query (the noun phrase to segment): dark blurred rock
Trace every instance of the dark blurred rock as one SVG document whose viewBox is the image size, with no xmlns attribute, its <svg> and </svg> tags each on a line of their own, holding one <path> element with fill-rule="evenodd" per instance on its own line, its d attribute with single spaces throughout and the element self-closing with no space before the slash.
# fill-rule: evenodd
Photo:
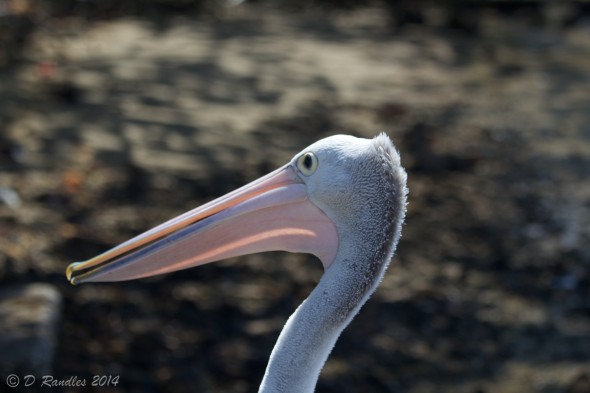
<svg viewBox="0 0 590 393">
<path fill-rule="evenodd" d="M 34 0 L 24 0 L 22 1 L 0 1 L 0 68 L 6 67 L 12 65 L 15 61 L 20 59 L 22 51 L 26 46 L 28 40 L 35 27 L 35 19 L 40 10 L 38 1 Z"/>
<path fill-rule="evenodd" d="M 79 104 L 83 97 L 83 90 L 71 82 L 63 82 L 56 85 L 52 87 L 51 92 L 54 99 L 65 104 L 74 105 Z"/>
<path fill-rule="evenodd" d="M 572 383 L 567 389 L 567 393 L 590 393 L 590 377 L 588 373 L 583 373 L 578 376 L 575 379 Z"/>
<path fill-rule="evenodd" d="M 17 167 L 22 164 L 24 152 L 21 146 L 6 138 L 0 135 L 0 168 L 4 169 Z M 0 124 L 5 124 L 9 121 L 5 119 L 0 119 Z M 4 128 L 0 128 L 0 132 L 4 132 Z"/>
<path fill-rule="evenodd" d="M 53 286 L 45 284 L 31 284 L 11 288 L 0 291 L 0 354 L 0 375 L 16 374 L 21 375 L 46 375 L 51 373 L 54 353 L 56 345 L 57 326 L 60 318 L 61 295 Z"/>
</svg>

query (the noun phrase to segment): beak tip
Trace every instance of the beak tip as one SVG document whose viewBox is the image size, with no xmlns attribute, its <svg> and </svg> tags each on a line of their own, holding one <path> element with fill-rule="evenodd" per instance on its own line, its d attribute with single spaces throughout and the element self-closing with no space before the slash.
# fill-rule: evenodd
<svg viewBox="0 0 590 393">
<path fill-rule="evenodd" d="M 74 262 L 69 265 L 66 270 L 66 276 L 68 280 L 73 285 L 77 285 L 78 283 L 76 277 L 73 277 L 76 267 L 82 263 L 83 262 Z"/>
</svg>

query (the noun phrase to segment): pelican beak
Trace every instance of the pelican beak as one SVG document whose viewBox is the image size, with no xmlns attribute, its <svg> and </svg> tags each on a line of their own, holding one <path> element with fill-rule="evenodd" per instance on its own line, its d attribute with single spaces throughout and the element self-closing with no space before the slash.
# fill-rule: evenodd
<svg viewBox="0 0 590 393">
<path fill-rule="evenodd" d="M 306 187 L 290 163 L 261 178 L 228 194 L 170 220 L 87 261 L 73 263 L 68 266 L 66 273 L 68 280 L 73 284 L 89 282 L 124 281 L 166 273 L 241 255 L 267 251 L 307 252 L 316 255 L 327 269 L 335 257 L 338 246 L 338 237 L 335 225 L 308 197 Z"/>
</svg>

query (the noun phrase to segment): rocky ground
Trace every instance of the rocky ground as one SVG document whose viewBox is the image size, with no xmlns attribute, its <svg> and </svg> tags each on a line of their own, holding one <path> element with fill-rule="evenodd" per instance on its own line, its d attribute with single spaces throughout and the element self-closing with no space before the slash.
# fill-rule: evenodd
<svg viewBox="0 0 590 393">
<path fill-rule="evenodd" d="M 63 274 L 68 262 L 86 259 L 164 220 L 229 191 L 281 165 L 313 141 L 336 132 L 371 137 L 384 129 L 398 146 L 409 175 L 409 212 L 395 261 L 376 294 L 341 337 L 319 380 L 318 392 L 401 392 L 590 393 L 590 159 L 590 25 L 582 20 L 565 30 L 536 27 L 488 13 L 477 35 L 418 25 L 393 32 L 386 12 L 377 8 L 331 13 L 329 20 L 316 13 L 288 13 L 241 5 L 212 18 L 151 20 L 126 18 L 97 22 L 76 18 L 49 20 L 33 34 L 22 63 L 0 73 L 0 278 L 3 288 L 34 282 L 52 284 L 63 297 L 53 374 L 59 378 L 119 375 L 120 384 L 99 391 L 152 392 L 255 392 L 276 337 L 289 314 L 307 295 L 321 276 L 321 266 L 313 257 L 283 253 L 259 254 L 137 282 L 70 287 Z"/>
</svg>

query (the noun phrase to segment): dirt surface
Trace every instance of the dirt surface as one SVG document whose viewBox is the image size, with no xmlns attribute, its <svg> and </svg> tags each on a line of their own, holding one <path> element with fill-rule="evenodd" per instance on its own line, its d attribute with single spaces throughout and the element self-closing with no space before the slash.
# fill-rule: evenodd
<svg viewBox="0 0 590 393">
<path fill-rule="evenodd" d="M 499 393 L 548 392 L 590 393 L 590 112 L 590 29 L 584 20 L 565 30 L 551 30 L 486 13 L 479 36 L 418 25 L 393 33 L 384 10 L 369 9 L 331 14 L 329 19 L 310 13 L 287 14 L 270 9 L 238 6 L 212 19 L 167 18 L 166 23 L 127 18 L 97 23 L 71 18 L 47 23 L 34 34 L 22 64 L 0 74 L 0 283 L 48 282 L 57 286 L 65 298 L 55 375 L 60 378 L 120 375 L 119 386 L 96 390 L 116 392 L 250 392 L 257 390 L 271 349 L 287 317 L 315 286 L 323 271 L 314 257 L 283 253 L 258 254 L 137 282 L 69 286 L 63 274 L 68 263 L 88 258 L 175 215 L 225 193 L 283 164 L 310 143 L 337 132 L 369 137 L 386 130 L 398 147 L 409 174 L 410 199 L 407 220 L 395 260 L 379 289 L 340 338 L 320 377 L 317 392 L 492 392 Z"/>
</svg>

